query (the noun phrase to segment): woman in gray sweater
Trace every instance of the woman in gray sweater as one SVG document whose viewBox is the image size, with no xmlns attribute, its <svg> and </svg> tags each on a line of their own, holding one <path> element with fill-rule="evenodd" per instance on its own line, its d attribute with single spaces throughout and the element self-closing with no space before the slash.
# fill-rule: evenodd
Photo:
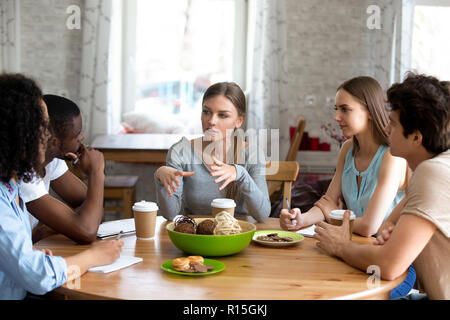
<svg viewBox="0 0 450 320">
<path fill-rule="evenodd" d="M 223 82 L 215 84 L 208 88 L 203 97 L 201 119 L 204 136 L 190 141 L 184 137 L 170 148 L 166 160 L 166 165 L 159 168 L 155 174 L 155 181 L 157 193 L 157 201 L 162 215 L 169 220 L 180 214 L 211 215 L 211 200 L 218 198 L 230 198 L 236 201 L 235 216 L 248 214 L 261 223 L 270 215 L 270 202 L 265 177 L 265 159 L 263 150 L 255 144 L 250 145 L 242 140 L 238 143 L 236 137 L 237 130 L 242 126 L 245 117 L 246 109 L 245 95 L 236 83 Z"/>
</svg>

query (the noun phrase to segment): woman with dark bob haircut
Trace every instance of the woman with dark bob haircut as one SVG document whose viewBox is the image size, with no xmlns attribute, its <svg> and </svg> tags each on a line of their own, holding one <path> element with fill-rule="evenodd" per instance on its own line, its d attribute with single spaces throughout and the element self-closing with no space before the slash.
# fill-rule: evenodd
<svg viewBox="0 0 450 320">
<path fill-rule="evenodd" d="M 0 203 L 0 300 L 9 299 L 23 299 L 27 296 L 27 292 L 37 295 L 42 295 L 60 286 L 81 276 L 88 268 L 100 265 L 110 264 L 119 257 L 123 241 L 105 241 L 76 255 L 66 258 L 54 256 L 49 249 L 35 250 L 32 245 L 31 232 L 29 220 L 29 214 L 20 196 L 18 186 L 22 181 L 29 182 L 35 174 L 42 175 L 46 144 L 49 137 L 48 130 L 48 117 L 47 108 L 42 99 L 42 91 L 33 80 L 19 74 L 0 74 Z"/>
</svg>

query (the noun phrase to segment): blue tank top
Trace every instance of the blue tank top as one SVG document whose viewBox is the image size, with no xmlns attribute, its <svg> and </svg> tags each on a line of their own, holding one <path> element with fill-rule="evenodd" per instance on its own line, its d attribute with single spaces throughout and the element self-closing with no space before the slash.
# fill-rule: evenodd
<svg viewBox="0 0 450 320">
<path fill-rule="evenodd" d="M 379 172 L 384 154 L 388 150 L 388 146 L 384 145 L 380 145 L 369 166 L 365 171 L 361 172 L 357 171 L 355 167 L 354 158 L 352 154 L 353 145 L 349 150 L 346 156 L 341 182 L 341 189 L 347 208 L 353 211 L 357 217 L 362 217 L 377 185 Z M 388 217 L 395 206 L 401 201 L 405 194 L 404 190 L 398 191 L 384 219 Z M 357 176 L 362 176 L 359 192 L 358 193 Z"/>
</svg>

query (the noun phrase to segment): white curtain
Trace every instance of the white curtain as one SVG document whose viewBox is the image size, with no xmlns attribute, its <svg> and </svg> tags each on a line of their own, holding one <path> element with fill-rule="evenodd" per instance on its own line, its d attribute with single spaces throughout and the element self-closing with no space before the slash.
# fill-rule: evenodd
<svg viewBox="0 0 450 320">
<path fill-rule="evenodd" d="M 79 105 L 83 115 L 83 125 L 85 129 L 85 134 L 88 144 L 96 135 L 109 133 L 112 126 L 112 112 L 109 112 L 108 101 L 108 88 L 109 78 L 108 74 L 109 66 L 109 50 L 112 0 L 85 0 L 82 15 L 82 30 L 83 34 L 82 53 L 80 88 L 80 101 Z"/>
<path fill-rule="evenodd" d="M 280 156 L 284 157 L 289 146 L 289 128 L 280 123 L 280 115 L 287 110 L 287 46 L 287 20 L 285 6 L 285 0 L 257 0 L 256 4 L 255 31 L 254 40 L 252 77 L 251 90 L 248 104 L 247 129 L 280 129 Z"/>
<path fill-rule="evenodd" d="M 375 3 L 380 6 L 381 12 L 381 29 L 371 33 L 372 37 L 372 60 L 374 71 L 374 76 L 386 90 L 393 83 L 402 81 L 406 72 L 410 70 L 411 66 L 412 34 L 413 30 L 414 8 L 416 0 L 380 0 Z"/>
<path fill-rule="evenodd" d="M 1 0 L 0 3 L 0 72 L 19 72 L 19 42 L 17 41 L 19 32 L 18 27 L 18 1 L 12 0 Z"/>
</svg>

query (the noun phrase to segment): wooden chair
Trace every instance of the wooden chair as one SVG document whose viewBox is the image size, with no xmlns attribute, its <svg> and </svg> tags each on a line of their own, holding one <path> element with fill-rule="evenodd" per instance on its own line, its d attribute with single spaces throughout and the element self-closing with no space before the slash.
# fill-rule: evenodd
<svg viewBox="0 0 450 320">
<path fill-rule="evenodd" d="M 109 212 L 122 212 L 125 219 L 126 218 L 133 218 L 132 206 L 136 201 L 136 187 L 138 176 L 115 175 L 111 176 L 105 176 L 104 189 L 104 200 L 120 201 L 122 205 L 110 206 L 104 206 L 104 211 Z M 86 180 L 81 170 L 74 166 L 68 161 L 66 161 L 70 171 L 76 175 L 77 177 L 86 182 Z"/>
<path fill-rule="evenodd" d="M 104 200 L 117 200 L 121 201 L 121 206 L 105 206 L 103 211 L 112 211 L 121 212 L 124 214 L 124 218 L 133 218 L 132 206 L 136 201 L 136 187 L 138 176 L 132 176 L 119 175 L 115 176 L 106 176 L 105 179 L 104 196 Z"/>
<path fill-rule="evenodd" d="M 299 149 L 302 139 L 304 131 L 306 125 L 306 121 L 303 116 L 299 116 L 297 123 L 297 127 L 290 145 L 288 152 L 286 156 L 285 161 L 296 161 L 297 153 Z M 272 181 L 268 183 L 268 188 L 269 194 L 271 201 L 275 201 L 279 196 L 281 192 L 281 187 L 282 183 L 278 181 Z"/>
<path fill-rule="evenodd" d="M 285 161 L 296 161 L 297 155 L 302 139 L 304 131 L 306 125 L 306 121 L 304 117 L 300 116 L 297 121 L 297 127 L 288 151 Z"/>
<path fill-rule="evenodd" d="M 299 170 L 299 164 L 295 161 L 288 161 L 272 162 L 274 161 L 266 163 L 266 170 L 270 170 L 271 167 L 278 165 L 278 169 L 276 173 L 266 173 L 266 183 L 275 182 L 280 183 L 282 187 L 283 199 L 283 208 L 287 208 L 286 198 L 292 206 L 291 199 L 291 195 L 292 183 L 296 181 Z"/>
</svg>

